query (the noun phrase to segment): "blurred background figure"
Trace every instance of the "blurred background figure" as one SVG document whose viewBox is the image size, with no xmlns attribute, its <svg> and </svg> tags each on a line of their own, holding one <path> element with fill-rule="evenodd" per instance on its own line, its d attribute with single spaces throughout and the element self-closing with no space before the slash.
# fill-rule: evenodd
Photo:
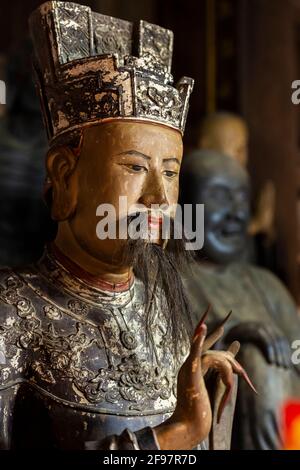
<svg viewBox="0 0 300 470">
<path fill-rule="evenodd" d="M 208 115 L 203 121 L 200 129 L 199 138 L 197 144 L 197 148 L 209 149 L 218 151 L 233 158 L 239 162 L 243 167 L 247 167 L 248 161 L 248 149 L 249 133 L 247 125 L 243 118 L 235 114 L 227 112 L 219 112 Z"/>
<path fill-rule="evenodd" d="M 203 121 L 200 130 L 198 142 L 198 148 L 215 150 L 232 158 L 238 162 L 242 167 L 247 168 L 248 160 L 249 131 L 245 120 L 240 116 L 233 113 L 225 112 L 219 112 L 208 115 Z M 275 186 L 271 180 L 267 180 L 264 184 L 255 202 L 251 219 L 249 224 L 248 231 L 249 235 L 256 237 L 257 247 L 252 254 L 258 263 L 274 270 L 274 251 L 275 229 Z"/>
<path fill-rule="evenodd" d="M 248 173 L 239 163 L 230 157 L 212 150 L 196 150 L 184 157 L 181 176 L 181 204 L 204 204 L 205 219 L 204 226 L 204 248 L 197 253 L 196 263 L 191 266 L 191 270 L 183 273 L 185 283 L 195 319 L 195 325 L 199 320 L 202 312 L 210 305 L 212 310 L 207 320 L 218 325 L 230 310 L 232 315 L 225 327 L 227 334 L 226 341 L 231 342 L 234 338 L 242 343 L 239 360 L 247 369 L 259 395 L 251 394 L 240 382 L 233 436 L 235 449 L 277 449 L 281 447 L 281 436 L 280 419 L 281 407 L 287 399 L 300 398 L 300 366 L 291 362 L 292 350 L 291 346 L 300 336 L 300 323 L 295 304 L 284 286 L 270 271 L 254 266 L 246 260 L 245 253 L 249 236 L 248 229 L 250 218 L 250 188 Z"/>
</svg>

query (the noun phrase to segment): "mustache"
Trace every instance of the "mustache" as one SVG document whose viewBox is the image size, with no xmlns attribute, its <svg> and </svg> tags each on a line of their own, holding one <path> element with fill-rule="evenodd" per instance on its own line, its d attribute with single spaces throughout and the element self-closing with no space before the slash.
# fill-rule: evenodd
<svg viewBox="0 0 300 470">
<path fill-rule="evenodd" d="M 180 218 L 180 220 L 166 212 L 160 211 L 156 212 L 150 211 L 143 211 L 141 212 L 136 212 L 132 213 L 127 216 L 127 227 L 129 228 L 131 224 L 134 224 L 134 228 L 142 234 L 148 231 L 148 227 L 149 223 L 155 223 L 156 227 L 159 224 L 161 232 L 161 238 L 164 240 L 168 240 L 172 241 L 181 238 L 185 244 L 187 242 L 191 239 L 189 232 L 185 231 L 184 227 Z M 127 234 L 130 240 L 130 230 Z M 169 249 L 174 245 L 168 245 Z M 182 244 L 178 244 L 178 247 Z"/>
<path fill-rule="evenodd" d="M 127 217 L 127 223 L 129 224 L 134 221 L 139 220 L 142 224 L 143 222 L 147 223 L 149 219 L 160 220 L 164 223 L 170 223 L 171 219 L 172 219 L 168 213 L 161 211 L 162 210 L 158 211 L 146 210 L 148 211 L 137 211 L 130 213 Z"/>
</svg>

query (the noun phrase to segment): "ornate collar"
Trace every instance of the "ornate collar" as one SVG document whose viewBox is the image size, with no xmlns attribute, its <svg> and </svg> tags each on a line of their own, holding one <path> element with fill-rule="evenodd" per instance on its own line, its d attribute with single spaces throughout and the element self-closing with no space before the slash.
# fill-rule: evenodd
<svg viewBox="0 0 300 470">
<path fill-rule="evenodd" d="M 120 283 L 112 283 L 105 281 L 98 276 L 92 274 L 86 271 L 62 253 L 62 252 L 53 242 L 48 249 L 53 255 L 60 264 L 61 265 L 74 276 L 78 279 L 91 286 L 102 291 L 117 292 L 123 292 L 129 289 L 133 282 L 133 276 L 130 276 L 126 282 Z"/>
<path fill-rule="evenodd" d="M 94 304 L 105 303 L 118 307 L 125 305 L 133 298 L 134 294 L 135 280 L 133 275 L 126 283 L 114 285 L 87 273 L 60 252 L 57 247 L 53 248 L 48 246 L 39 262 L 37 264 L 38 270 L 54 285 L 81 299 Z"/>
</svg>

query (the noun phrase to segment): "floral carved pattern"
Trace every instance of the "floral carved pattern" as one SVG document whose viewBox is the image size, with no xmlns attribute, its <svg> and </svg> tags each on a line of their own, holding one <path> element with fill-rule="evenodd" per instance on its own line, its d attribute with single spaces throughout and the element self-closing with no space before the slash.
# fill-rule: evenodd
<svg viewBox="0 0 300 470">
<path fill-rule="evenodd" d="M 138 112 L 146 116 L 159 119 L 169 120 L 175 127 L 179 123 L 181 116 L 183 104 L 177 90 L 157 85 L 143 81 L 138 82 L 137 94 Z"/>
<path fill-rule="evenodd" d="M 90 402 L 95 403 L 106 401 L 112 403 L 117 403 L 122 399 L 131 403 L 129 409 L 141 410 L 145 407 L 145 403 L 150 400 L 155 400 L 159 398 L 163 400 L 169 399 L 171 395 L 171 389 L 170 384 L 174 381 L 166 374 L 162 374 L 162 371 L 157 368 L 151 368 L 146 363 L 142 363 L 138 360 L 136 355 L 134 354 L 122 359 L 118 366 L 108 369 L 100 369 L 98 374 L 83 387 L 79 388 L 83 392 Z"/>
</svg>

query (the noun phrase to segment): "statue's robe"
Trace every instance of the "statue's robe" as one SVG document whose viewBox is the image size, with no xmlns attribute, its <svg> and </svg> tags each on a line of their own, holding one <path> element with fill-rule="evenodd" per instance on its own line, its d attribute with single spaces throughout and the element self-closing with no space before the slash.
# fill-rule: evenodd
<svg viewBox="0 0 300 470">
<path fill-rule="evenodd" d="M 156 314 L 153 319 L 148 339 L 145 331 L 145 288 L 137 277 L 124 291 L 100 289 L 85 282 L 67 269 L 51 251 L 46 250 L 40 261 L 26 268 L 17 270 L 5 269 L 0 270 L 0 449 L 137 449 L 153 450 L 159 448 L 153 428 L 166 420 L 175 410 L 178 370 L 189 353 L 189 343 L 183 339 L 175 360 L 169 329 L 161 313 L 161 303 L 166 300 L 158 288 L 152 299 Z M 223 414 L 221 421 L 217 424 L 217 410 L 225 387 L 217 381 L 210 393 L 213 411 L 213 425 L 209 437 L 198 445 L 196 449 L 229 449 L 235 404 L 237 381 L 235 378 L 232 396 Z"/>
<path fill-rule="evenodd" d="M 293 342 L 300 339 L 300 320 L 294 303 L 286 289 L 278 279 L 268 271 L 245 263 L 233 263 L 226 266 L 220 266 L 196 263 L 183 275 L 184 281 L 196 320 L 200 317 L 209 303 L 212 307 L 207 323 L 218 324 L 232 309 L 232 315 L 225 328 L 227 333 L 233 327 L 243 322 L 254 321 L 271 325 L 287 339 L 291 346 L 291 358 L 293 353 L 292 346 Z M 275 449 L 280 447 L 281 430 L 280 419 L 281 408 L 284 401 L 290 398 L 300 398 L 300 376 L 299 365 L 290 363 L 290 369 L 284 369 L 268 363 L 259 349 L 253 344 L 242 344 L 241 352 L 238 359 L 247 371 L 260 395 L 256 395 L 240 380 L 233 434 L 234 447 L 245 449 Z"/>
<path fill-rule="evenodd" d="M 89 442 L 96 442 L 93 448 L 158 448 L 151 428 L 161 423 L 173 412 L 176 401 L 175 393 L 178 366 L 171 351 L 166 326 L 158 312 L 151 328 L 151 336 L 147 344 L 145 336 L 144 309 L 144 287 L 137 278 L 125 292 L 108 292 L 89 286 L 71 274 L 47 251 L 37 264 L 18 271 L 2 269 L 0 276 L 0 449 L 33 448 L 85 449 Z M 182 358 L 186 357 L 189 348 L 185 344 L 182 348 Z"/>
</svg>

